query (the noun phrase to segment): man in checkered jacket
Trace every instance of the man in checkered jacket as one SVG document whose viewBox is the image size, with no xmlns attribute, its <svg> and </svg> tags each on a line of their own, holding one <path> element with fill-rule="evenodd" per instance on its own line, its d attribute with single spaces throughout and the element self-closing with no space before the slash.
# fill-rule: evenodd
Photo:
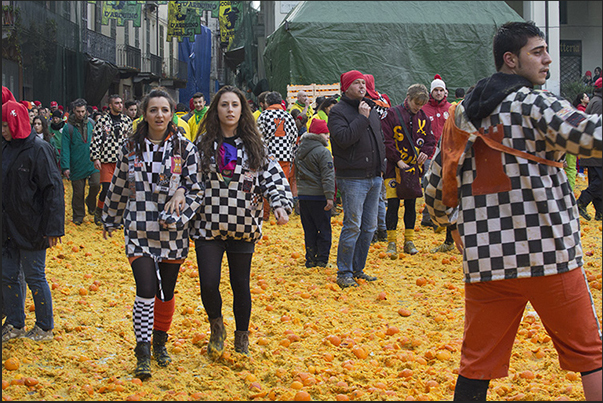
<svg viewBox="0 0 603 403">
<path fill-rule="evenodd" d="M 292 182 L 293 170 L 291 166 L 293 159 L 293 148 L 296 143 L 298 131 L 294 119 L 290 113 L 283 109 L 281 104 L 282 100 L 281 94 L 277 92 L 271 92 L 266 97 L 266 103 L 268 106 L 260 115 L 257 120 L 257 124 L 260 131 L 263 135 L 264 141 L 268 148 L 270 154 L 274 156 L 281 166 L 286 177 L 290 183 Z M 270 207 L 267 200 L 264 200 L 264 220 L 269 220 Z M 292 188 L 293 196 L 297 198 L 297 192 Z"/>
<path fill-rule="evenodd" d="M 132 133 L 132 121 L 130 117 L 123 113 L 123 102 L 121 96 L 114 94 L 108 98 L 109 109 L 107 113 L 102 115 L 94 127 L 93 138 L 90 147 L 90 159 L 94 162 L 94 167 L 100 171 L 100 179 L 101 189 L 94 215 L 94 223 L 101 226 L 101 215 L 107 191 L 116 167 L 117 158 L 125 139 L 129 137 Z"/>
<path fill-rule="evenodd" d="M 533 88 L 545 84 L 551 61 L 543 33 L 533 22 L 512 22 L 503 25 L 494 37 L 493 48 L 497 73 L 478 82 L 473 90 L 459 105 L 452 107 L 428 174 L 425 201 L 432 218 L 440 225 L 453 227 L 452 233 L 458 248 L 462 250 L 465 287 L 465 322 L 459 374 L 453 400 L 485 400 L 490 379 L 507 377 L 515 336 L 527 303 L 535 309 L 556 348 L 562 369 L 581 373 L 586 400 L 601 401 L 601 375 L 602 355 L 601 332 L 584 273 L 578 208 L 561 162 L 566 152 L 583 157 L 602 157 L 601 117 L 577 111 L 569 102 L 549 92 Z"/>
</svg>

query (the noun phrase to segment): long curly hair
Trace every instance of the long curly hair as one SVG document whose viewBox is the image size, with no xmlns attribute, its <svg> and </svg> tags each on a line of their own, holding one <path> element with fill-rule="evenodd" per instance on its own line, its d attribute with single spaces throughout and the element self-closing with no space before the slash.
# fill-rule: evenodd
<svg viewBox="0 0 603 403">
<path fill-rule="evenodd" d="M 154 89 L 144 97 L 140 105 L 143 117 L 137 125 L 136 131 L 132 135 L 130 138 L 133 144 L 136 154 L 142 159 L 142 153 L 145 148 L 144 141 L 148 134 L 149 127 L 148 123 L 144 118 L 146 115 L 149 105 L 150 99 L 155 98 L 162 97 L 167 99 L 172 113 L 173 114 L 175 110 L 176 102 L 164 88 L 159 87 L 159 88 Z M 171 119 L 162 140 L 165 140 L 170 133 L 176 133 L 178 129 Z"/>
<path fill-rule="evenodd" d="M 35 116 L 32 123 L 35 123 L 36 120 L 40 121 L 42 128 L 43 141 L 44 140 L 50 143 L 52 136 L 49 130 L 47 121 L 46 120 L 43 116 L 39 115 Z"/>
<path fill-rule="evenodd" d="M 230 92 L 236 94 L 239 99 L 241 107 L 241 115 L 235 132 L 241 139 L 249 156 L 249 164 L 251 169 L 256 170 L 260 168 L 263 164 L 267 155 L 265 145 L 261 134 L 258 129 L 250 107 L 243 92 L 239 89 L 233 86 L 224 86 L 215 94 L 210 104 L 206 114 L 199 128 L 199 135 L 196 142 L 200 155 L 200 163 L 201 169 L 207 172 L 209 168 L 212 157 L 218 160 L 218 155 L 215 154 L 214 147 L 214 142 L 218 142 L 218 150 L 224 139 L 218 114 L 218 105 L 223 94 Z"/>
</svg>

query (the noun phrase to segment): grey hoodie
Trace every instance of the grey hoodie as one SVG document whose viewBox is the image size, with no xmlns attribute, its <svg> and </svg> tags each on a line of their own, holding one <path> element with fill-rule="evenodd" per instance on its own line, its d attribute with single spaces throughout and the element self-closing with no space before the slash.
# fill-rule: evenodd
<svg viewBox="0 0 603 403">
<path fill-rule="evenodd" d="M 332 155 L 327 148 L 327 142 L 321 135 L 310 133 L 305 133 L 301 138 L 299 146 L 295 154 L 294 167 L 297 182 L 298 197 L 303 200 L 305 196 L 315 196 L 308 199 L 316 199 L 317 195 L 321 201 L 324 195 L 325 200 L 333 199 L 335 192 L 335 175 Z"/>
</svg>

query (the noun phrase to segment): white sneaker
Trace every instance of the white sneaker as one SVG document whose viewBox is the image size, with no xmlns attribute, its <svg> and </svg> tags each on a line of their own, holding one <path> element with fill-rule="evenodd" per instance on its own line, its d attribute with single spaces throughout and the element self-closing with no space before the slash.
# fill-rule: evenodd
<svg viewBox="0 0 603 403">
<path fill-rule="evenodd" d="M 47 331 L 42 330 L 41 328 L 36 325 L 33 329 L 26 333 L 23 337 L 25 337 L 31 339 L 35 341 L 48 341 L 53 340 L 53 333 L 52 329 Z"/>
<path fill-rule="evenodd" d="M 2 342 L 4 343 L 12 339 L 16 338 L 20 338 L 24 337 L 26 333 L 25 328 L 21 328 L 21 329 L 16 328 L 12 325 L 7 323 L 5 323 L 2 328 Z"/>
</svg>

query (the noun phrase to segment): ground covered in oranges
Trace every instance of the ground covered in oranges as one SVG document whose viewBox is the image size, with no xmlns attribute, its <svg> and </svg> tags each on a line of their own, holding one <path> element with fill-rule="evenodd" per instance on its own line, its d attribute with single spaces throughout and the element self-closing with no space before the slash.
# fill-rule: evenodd
<svg viewBox="0 0 603 403">
<path fill-rule="evenodd" d="M 136 289 L 123 248 L 123 234 L 116 233 L 107 241 L 89 215 L 82 226 L 75 226 L 70 219 L 71 185 L 65 181 L 67 221 L 63 243 L 47 252 L 47 276 L 53 295 L 55 322 L 54 341 L 39 344 L 28 339 L 15 339 L 2 345 L 2 400 L 424 400 L 452 400 L 458 367 L 463 327 L 463 292 L 461 256 L 457 251 L 432 255 L 429 250 L 442 243 L 445 236 L 417 224 L 416 245 L 420 252 L 414 256 L 399 254 L 393 259 L 385 255 L 386 242 L 372 245 L 365 270 L 379 280 L 342 291 L 335 283 L 337 242 L 344 214 L 332 218 L 333 242 L 329 267 L 308 269 L 304 265 L 303 230 L 298 216 L 294 215 L 285 227 L 265 222 L 263 239 L 258 243 L 253 261 L 251 284 L 253 303 L 250 331 L 250 358 L 233 352 L 234 326 L 231 292 L 225 262 L 222 280 L 223 312 L 228 333 L 225 354 L 214 363 L 205 354 L 210 328 L 201 302 L 194 247 L 182 268 L 176 290 L 176 309 L 167 347 L 174 361 L 168 368 L 159 368 L 153 360 L 153 377 L 144 382 L 133 378 L 135 340 L 132 328 L 132 306 Z M 555 350 L 536 313 L 528 305 L 515 342 L 509 377 L 491 381 L 489 400 L 584 400 L 579 374 L 560 370 Z M 585 267 L 598 316 L 601 321 L 601 222 L 581 220 Z M 26 328 L 32 328 L 35 318 L 32 299 L 28 295 Z M 577 178 L 576 195 L 586 186 L 586 179 Z M 416 202 L 419 213 L 424 201 Z"/>
</svg>

